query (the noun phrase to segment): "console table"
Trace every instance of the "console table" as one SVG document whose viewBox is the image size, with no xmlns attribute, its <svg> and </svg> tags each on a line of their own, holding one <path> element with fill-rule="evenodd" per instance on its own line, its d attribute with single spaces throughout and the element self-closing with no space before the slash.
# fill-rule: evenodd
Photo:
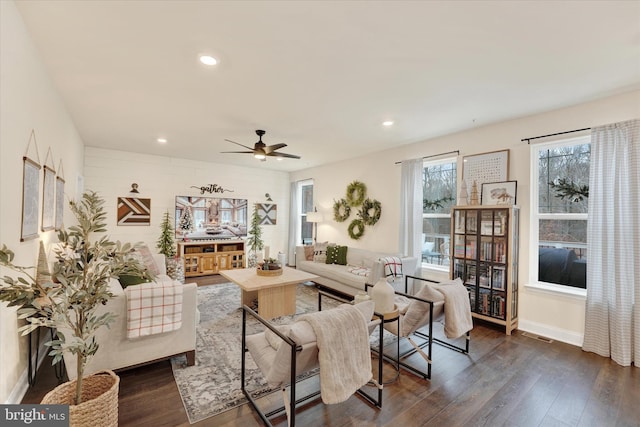
<svg viewBox="0 0 640 427">
<path fill-rule="evenodd" d="M 190 277 L 217 274 L 222 270 L 240 269 L 245 267 L 245 242 L 242 240 L 194 240 L 196 241 L 178 242 L 178 248 L 179 256 L 184 259 L 184 267 L 185 277 Z"/>
</svg>

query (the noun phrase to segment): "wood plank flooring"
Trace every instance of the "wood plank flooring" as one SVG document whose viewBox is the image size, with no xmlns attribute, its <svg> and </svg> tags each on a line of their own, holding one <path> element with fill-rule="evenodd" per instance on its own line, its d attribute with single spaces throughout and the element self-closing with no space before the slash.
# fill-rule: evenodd
<svg viewBox="0 0 640 427">
<path fill-rule="evenodd" d="M 297 414 L 297 424 L 303 426 L 543 426 L 640 426 L 640 369 L 633 367 L 621 367 L 609 359 L 583 352 L 580 348 L 557 342 L 548 343 L 528 337 L 516 330 L 510 337 L 488 324 L 476 323 L 471 335 L 471 352 L 467 356 L 434 344 L 433 379 L 425 380 L 403 370 L 396 381 L 384 387 L 383 408 L 379 410 L 372 407 L 359 397 L 353 396 L 341 404 L 325 405 L 319 400 L 306 404 Z M 190 426 L 168 360 L 145 366 L 120 372 L 119 426 Z M 260 419 L 247 404 L 194 424 L 192 426 L 261 426 Z M 37 383 L 28 392 L 22 403 L 38 403 L 44 394 L 57 385 L 50 362 L 45 361 L 39 369 Z M 393 368 L 385 363 L 385 377 L 393 377 Z M 286 426 L 286 417 L 275 419 L 274 425 Z M 417 354 L 409 359 L 417 364 L 424 363 Z M 270 401 L 278 401 L 279 393 L 270 396 Z M 207 278 L 209 283 L 220 283 L 214 278 Z"/>
</svg>

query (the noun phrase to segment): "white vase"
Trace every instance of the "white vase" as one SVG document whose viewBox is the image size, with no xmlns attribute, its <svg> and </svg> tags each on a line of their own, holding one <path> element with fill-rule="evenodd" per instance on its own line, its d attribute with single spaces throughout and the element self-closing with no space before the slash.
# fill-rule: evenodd
<svg viewBox="0 0 640 427">
<path fill-rule="evenodd" d="M 394 308 L 394 301 L 395 291 L 393 287 L 389 284 L 385 278 L 380 278 L 373 287 L 371 291 L 371 298 L 373 299 L 375 306 L 375 311 L 383 314 L 392 312 Z"/>
</svg>

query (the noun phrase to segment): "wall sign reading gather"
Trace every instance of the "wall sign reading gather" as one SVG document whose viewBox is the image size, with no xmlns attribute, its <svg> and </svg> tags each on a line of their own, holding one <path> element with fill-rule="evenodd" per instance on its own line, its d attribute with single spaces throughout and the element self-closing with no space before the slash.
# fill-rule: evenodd
<svg viewBox="0 0 640 427">
<path fill-rule="evenodd" d="M 223 187 L 216 184 L 208 184 L 208 185 L 197 187 L 199 186 L 191 186 L 191 188 L 195 188 L 199 189 L 201 194 L 210 193 L 218 193 L 231 192 L 235 192 L 232 190 L 224 189 Z"/>
</svg>

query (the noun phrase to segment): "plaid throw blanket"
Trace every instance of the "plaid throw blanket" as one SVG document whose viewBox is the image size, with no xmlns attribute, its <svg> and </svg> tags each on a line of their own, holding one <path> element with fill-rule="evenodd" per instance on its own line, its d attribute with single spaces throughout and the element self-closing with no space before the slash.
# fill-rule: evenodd
<svg viewBox="0 0 640 427">
<path fill-rule="evenodd" d="M 176 330 L 181 327 L 182 301 L 183 285 L 176 281 L 163 281 L 159 283 L 154 282 L 125 287 L 127 303 L 127 338 L 134 338 Z"/>
<path fill-rule="evenodd" d="M 379 260 L 384 263 L 384 273 L 386 277 L 392 276 L 394 279 L 403 277 L 402 266 L 402 260 L 398 257 L 381 257 Z"/>
</svg>

